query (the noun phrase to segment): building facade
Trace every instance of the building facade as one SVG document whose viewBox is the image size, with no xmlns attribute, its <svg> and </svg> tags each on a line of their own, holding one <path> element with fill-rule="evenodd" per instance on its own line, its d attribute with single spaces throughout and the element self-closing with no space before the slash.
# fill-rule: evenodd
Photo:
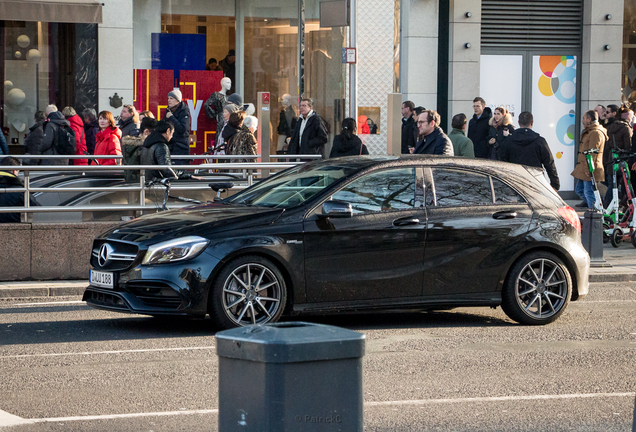
<svg viewBox="0 0 636 432">
<path fill-rule="evenodd" d="M 354 0 L 353 21 L 357 54 L 355 69 L 343 61 L 343 49 L 352 45 L 350 27 L 321 25 L 321 1 L 317 0 L 122 0 L 52 2 L 46 13 L 35 8 L 47 1 L 0 0 L 0 43 L 4 48 L 0 57 L 0 77 L 4 83 L 1 123 L 11 142 L 20 145 L 33 122 L 33 113 L 51 103 L 74 106 L 78 112 L 87 107 L 118 113 L 124 103 L 164 115 L 167 92 L 179 86 L 193 113 L 192 153 L 207 151 L 214 138 L 214 126 L 201 107 L 211 92 L 220 91 L 220 76 L 229 75 L 233 80 L 233 90 L 255 105 L 258 92 L 270 92 L 272 154 L 280 147 L 279 125 L 283 104 L 292 101 L 293 110 L 300 96 L 314 99 L 315 108 L 327 122 L 332 137 L 339 132 L 343 117 L 356 115 L 361 135 L 372 154 L 387 153 L 388 93 L 402 93 L 402 99 L 441 112 L 443 125 L 448 126 L 453 115 L 462 112 L 472 116 L 472 98 L 482 95 L 490 107 L 505 105 L 514 115 L 527 109 L 535 114 L 535 129 L 547 138 L 556 159 L 564 190 L 574 189 L 569 174 L 574 166 L 582 112 L 597 105 L 636 101 L 636 0 Z M 210 58 L 225 65 L 225 71 L 205 70 Z M 349 79 L 354 69 L 356 81 Z"/>
</svg>

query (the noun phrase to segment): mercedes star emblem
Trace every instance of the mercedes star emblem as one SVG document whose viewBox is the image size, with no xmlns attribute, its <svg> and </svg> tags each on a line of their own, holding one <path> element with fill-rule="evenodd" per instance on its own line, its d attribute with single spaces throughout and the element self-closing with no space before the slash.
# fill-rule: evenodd
<svg viewBox="0 0 636 432">
<path fill-rule="evenodd" d="M 98 256 L 98 264 L 102 267 L 103 267 L 108 263 L 109 257 L 114 251 L 113 247 L 106 243 L 100 247 L 100 248 Z"/>
</svg>

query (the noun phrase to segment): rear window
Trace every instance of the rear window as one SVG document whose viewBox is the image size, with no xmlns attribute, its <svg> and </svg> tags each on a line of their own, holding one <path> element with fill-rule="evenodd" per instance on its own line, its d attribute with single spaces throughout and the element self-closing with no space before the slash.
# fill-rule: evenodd
<svg viewBox="0 0 636 432">
<path fill-rule="evenodd" d="M 557 205 L 562 206 L 567 205 L 554 189 L 546 177 L 543 170 L 534 169 L 530 169 L 526 168 L 530 174 L 544 186 L 548 193 L 546 195 L 553 199 Z"/>
<path fill-rule="evenodd" d="M 440 168 L 435 168 L 433 171 L 433 180 L 436 206 L 469 206 L 492 205 L 493 201 L 490 180 L 488 176 L 468 171 Z"/>
</svg>

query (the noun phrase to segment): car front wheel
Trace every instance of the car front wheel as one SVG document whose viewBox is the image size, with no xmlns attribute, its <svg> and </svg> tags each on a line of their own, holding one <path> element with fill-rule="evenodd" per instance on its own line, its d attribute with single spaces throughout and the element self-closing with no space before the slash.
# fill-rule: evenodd
<svg viewBox="0 0 636 432">
<path fill-rule="evenodd" d="M 263 324 L 277 321 L 283 313 L 287 297 L 285 281 L 280 271 L 272 262 L 260 256 L 249 255 L 237 258 L 224 267 L 216 278 L 212 286 L 208 303 L 208 311 L 215 324 L 222 329 L 255 324 Z"/>
<path fill-rule="evenodd" d="M 502 309 L 512 319 L 522 324 L 533 325 L 547 324 L 557 319 L 565 310 L 569 302 L 572 289 L 572 281 L 568 269 L 558 257 L 552 253 L 540 251 L 527 254 L 520 258 L 512 267 L 506 280 L 502 295 Z"/>
</svg>

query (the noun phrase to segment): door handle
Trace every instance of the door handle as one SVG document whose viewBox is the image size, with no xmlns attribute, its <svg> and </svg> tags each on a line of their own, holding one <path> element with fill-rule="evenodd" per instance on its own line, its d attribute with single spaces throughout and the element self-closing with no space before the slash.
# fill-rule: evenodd
<svg viewBox="0 0 636 432">
<path fill-rule="evenodd" d="M 508 219 L 512 219 L 517 217 L 517 212 L 515 211 L 499 211 L 501 212 L 497 212 L 492 215 L 493 218 L 499 220 Z"/>
<path fill-rule="evenodd" d="M 399 227 L 400 226 L 416 225 L 420 223 L 420 220 L 416 218 L 402 218 L 394 221 L 393 222 L 393 226 Z"/>
</svg>

